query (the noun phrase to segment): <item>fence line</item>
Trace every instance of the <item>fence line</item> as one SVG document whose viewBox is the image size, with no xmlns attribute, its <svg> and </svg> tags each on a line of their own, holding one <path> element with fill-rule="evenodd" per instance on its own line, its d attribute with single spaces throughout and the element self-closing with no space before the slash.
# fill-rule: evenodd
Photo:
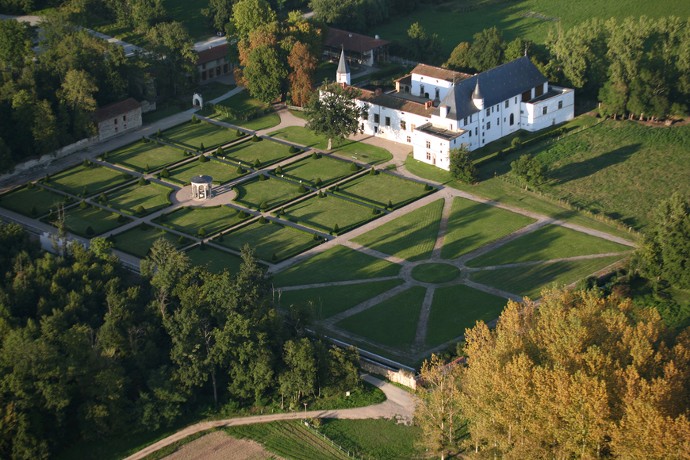
<svg viewBox="0 0 690 460">
<path fill-rule="evenodd" d="M 359 453 L 355 451 L 351 451 L 341 446 L 324 434 L 320 432 L 317 428 L 312 425 L 310 421 L 306 419 L 302 419 L 302 423 L 306 426 L 308 430 L 317 435 L 348 456 L 348 458 L 352 458 L 360 460 L 365 460 L 365 458 L 358 456 Z"/>
</svg>

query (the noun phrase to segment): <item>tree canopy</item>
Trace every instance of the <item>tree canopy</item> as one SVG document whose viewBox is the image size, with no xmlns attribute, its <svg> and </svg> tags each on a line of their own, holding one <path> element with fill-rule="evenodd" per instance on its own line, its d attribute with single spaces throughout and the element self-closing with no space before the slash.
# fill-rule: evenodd
<svg viewBox="0 0 690 460">
<path fill-rule="evenodd" d="M 325 135 L 328 139 L 328 151 L 332 148 L 332 139 L 344 140 L 346 136 L 356 134 L 359 128 L 359 117 L 363 115 L 364 111 L 356 102 L 355 98 L 359 92 L 353 87 L 342 87 L 337 84 L 330 84 L 323 87 L 320 93 L 314 94 L 306 108 L 305 112 L 308 122 L 306 127 L 318 134 Z"/>
</svg>

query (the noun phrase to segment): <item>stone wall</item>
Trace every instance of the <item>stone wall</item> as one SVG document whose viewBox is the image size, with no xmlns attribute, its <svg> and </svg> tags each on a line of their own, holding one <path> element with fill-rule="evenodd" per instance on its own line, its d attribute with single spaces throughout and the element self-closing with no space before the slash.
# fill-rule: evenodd
<svg viewBox="0 0 690 460">
<path fill-rule="evenodd" d="M 414 390 L 416 389 L 417 382 L 415 374 L 407 370 L 401 369 L 395 369 L 372 361 L 365 358 L 360 358 L 360 366 L 364 371 L 373 373 L 384 376 L 387 379 L 392 382 L 400 384 Z"/>
</svg>

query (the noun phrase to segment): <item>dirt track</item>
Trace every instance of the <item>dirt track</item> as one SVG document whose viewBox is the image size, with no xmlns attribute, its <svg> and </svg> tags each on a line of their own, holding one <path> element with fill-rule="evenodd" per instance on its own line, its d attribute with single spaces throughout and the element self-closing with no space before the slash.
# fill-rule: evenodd
<svg viewBox="0 0 690 460">
<path fill-rule="evenodd" d="M 216 431 L 208 434 L 183 446 L 177 451 L 164 458 L 168 460 L 223 460 L 231 458 L 234 460 L 262 460 L 279 458 L 273 454 L 264 449 L 259 443 L 248 440 L 234 438 L 220 431 Z"/>
</svg>

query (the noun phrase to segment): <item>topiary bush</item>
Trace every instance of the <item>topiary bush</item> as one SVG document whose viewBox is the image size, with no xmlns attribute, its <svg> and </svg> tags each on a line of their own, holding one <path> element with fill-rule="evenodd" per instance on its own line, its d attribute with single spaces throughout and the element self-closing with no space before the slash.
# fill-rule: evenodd
<svg viewBox="0 0 690 460">
<path fill-rule="evenodd" d="M 245 219 L 249 217 L 249 214 L 245 211 L 239 211 L 238 216 L 241 219 Z"/>
<path fill-rule="evenodd" d="M 368 174 L 373 176 L 378 174 L 377 170 L 373 167 L 371 167 L 369 172 L 370 173 Z"/>
<path fill-rule="evenodd" d="M 332 234 L 337 236 L 340 231 L 340 229 L 337 223 L 336 223 L 333 228 Z"/>
<path fill-rule="evenodd" d="M 262 212 L 263 211 L 267 210 L 269 206 L 267 200 L 266 202 L 265 200 L 260 203 L 259 208 Z"/>
<path fill-rule="evenodd" d="M 271 260 L 274 262 L 278 260 L 276 253 L 272 253 Z"/>
<path fill-rule="evenodd" d="M 359 169 L 360 169 L 358 165 L 354 163 L 351 163 L 350 170 L 353 171 L 359 171 Z"/>
<path fill-rule="evenodd" d="M 256 168 L 260 168 L 261 166 L 261 161 L 258 159 L 256 159 L 254 163 L 254 167 Z"/>
<path fill-rule="evenodd" d="M 281 166 L 279 166 L 274 170 L 275 174 L 283 174 L 283 171 Z"/>
<path fill-rule="evenodd" d="M 82 166 L 86 168 L 89 168 L 93 166 L 93 164 L 90 160 L 86 159 L 84 159 L 82 163 Z"/>
<path fill-rule="evenodd" d="M 262 138 L 261 138 L 255 134 L 254 134 L 251 139 L 251 142 L 258 142 L 262 141 Z"/>
<path fill-rule="evenodd" d="M 200 144 L 199 150 L 201 151 L 204 151 L 205 149 L 204 143 L 203 142 L 201 143 Z"/>
<path fill-rule="evenodd" d="M 433 187 L 429 184 L 425 184 L 424 186 L 424 190 L 427 191 L 432 190 Z"/>
<path fill-rule="evenodd" d="M 392 209 L 393 208 L 393 204 L 391 200 L 389 200 L 387 206 L 388 209 Z"/>
<path fill-rule="evenodd" d="M 258 221 L 260 224 L 264 224 L 268 223 L 268 220 L 263 216 L 261 216 L 258 220 Z"/>
<path fill-rule="evenodd" d="M 301 151 L 302 150 L 295 146 L 290 146 L 289 151 L 289 153 L 293 154 L 297 153 Z"/>
<path fill-rule="evenodd" d="M 139 205 L 135 210 L 135 214 L 140 215 L 138 216 L 144 215 L 146 211 L 144 206 L 143 205 Z"/>
<path fill-rule="evenodd" d="M 101 193 L 98 198 L 98 202 L 102 204 L 107 202 L 107 198 L 105 194 L 103 193 Z"/>
<path fill-rule="evenodd" d="M 243 137 L 247 134 L 242 131 L 238 129 L 236 131 L 236 136 L 239 137 Z"/>
<path fill-rule="evenodd" d="M 126 221 L 127 219 L 124 215 L 120 214 L 119 214 L 117 218 L 117 222 L 120 223 L 122 223 Z"/>
<path fill-rule="evenodd" d="M 29 182 L 28 184 L 27 182 L 26 188 L 29 190 L 34 189 L 35 185 L 33 182 Z"/>
<path fill-rule="evenodd" d="M 204 163 L 209 161 L 209 158 L 205 155 L 203 154 L 199 156 L 199 162 Z"/>
<path fill-rule="evenodd" d="M 186 238 L 184 236 L 180 235 L 177 240 L 177 245 L 180 246 L 184 244 L 186 240 Z"/>
<path fill-rule="evenodd" d="M 223 147 L 221 146 L 215 151 L 215 155 L 218 156 L 224 156 L 225 153 Z"/>
<path fill-rule="evenodd" d="M 86 230 L 85 228 L 85 234 L 90 237 L 94 235 L 95 233 L 94 229 L 90 226 L 87 226 Z"/>
<path fill-rule="evenodd" d="M 268 180 L 268 176 L 264 174 L 260 174 L 259 176 L 259 180 L 262 181 Z"/>
<path fill-rule="evenodd" d="M 148 180 L 144 177 L 143 176 L 139 178 L 138 183 L 139 186 L 144 186 L 148 184 Z"/>
<path fill-rule="evenodd" d="M 372 214 L 374 215 L 378 215 L 382 212 L 377 208 L 373 208 L 372 210 Z"/>
<path fill-rule="evenodd" d="M 317 159 L 321 158 L 321 155 L 319 153 L 315 152 L 313 152 L 311 156 L 312 159 Z"/>
<path fill-rule="evenodd" d="M 161 171 L 160 176 L 160 177 L 165 178 L 169 178 L 170 174 L 168 169 L 166 168 L 165 168 Z"/>
<path fill-rule="evenodd" d="M 321 187 L 321 186 L 323 183 L 322 179 L 320 177 L 316 179 L 315 184 L 317 187 Z"/>
<path fill-rule="evenodd" d="M 245 172 L 245 170 L 240 166 L 238 166 L 236 170 L 237 174 L 244 174 Z"/>
<path fill-rule="evenodd" d="M 307 190 L 305 186 L 301 184 L 298 189 L 298 192 L 301 193 L 306 193 L 307 191 Z"/>
<path fill-rule="evenodd" d="M 206 236 L 206 231 L 204 227 L 202 227 L 198 229 L 197 234 L 198 236 L 203 238 L 204 237 Z"/>
</svg>

